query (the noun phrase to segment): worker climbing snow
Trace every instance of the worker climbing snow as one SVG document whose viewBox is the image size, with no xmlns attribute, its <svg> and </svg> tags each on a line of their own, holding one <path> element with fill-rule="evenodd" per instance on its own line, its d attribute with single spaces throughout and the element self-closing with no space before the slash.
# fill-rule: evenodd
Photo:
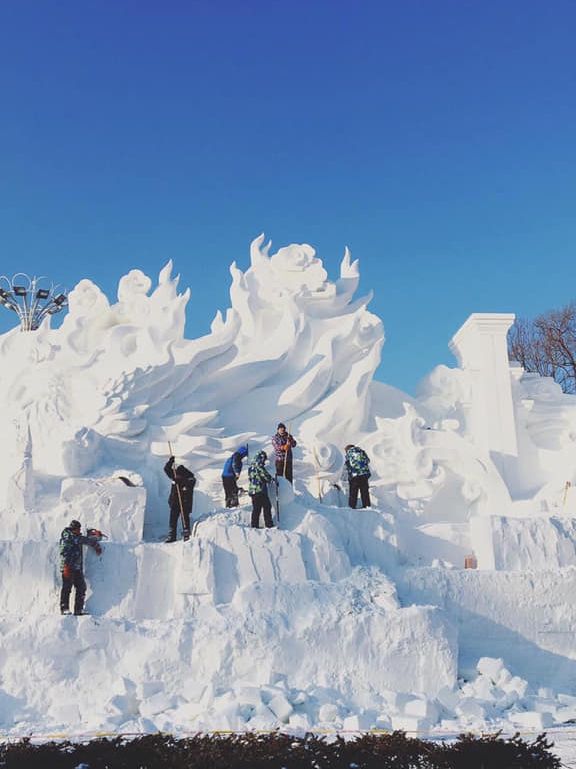
<svg viewBox="0 0 576 769">
<path fill-rule="evenodd" d="M 175 457 L 171 455 L 163 470 L 172 482 L 172 486 L 168 501 L 170 510 L 169 527 L 169 534 L 164 542 L 170 543 L 176 541 L 178 520 L 181 519 L 183 538 L 186 542 L 190 537 L 190 519 L 193 502 L 193 492 L 196 481 L 194 474 L 189 469 L 182 465 L 175 466 Z"/>
<path fill-rule="evenodd" d="M 370 460 L 366 452 L 362 449 L 349 443 L 345 448 L 345 466 L 348 474 L 349 488 L 349 507 L 356 509 L 359 492 L 361 497 L 361 508 L 371 507 L 371 503 L 368 483 L 371 473 L 369 468 Z"/>
<path fill-rule="evenodd" d="M 275 454 L 275 459 L 276 475 L 286 478 L 291 484 L 293 481 L 293 463 L 292 450 L 297 444 L 294 438 L 287 432 L 285 424 L 281 422 L 278 425 L 276 434 L 272 438 L 272 442 Z"/>
<path fill-rule="evenodd" d="M 74 615 L 82 615 L 83 613 L 86 590 L 86 584 L 83 572 L 83 545 L 87 545 L 93 548 L 98 556 L 102 553 L 102 549 L 98 541 L 98 536 L 83 536 L 81 532 L 81 523 L 76 520 L 72 520 L 69 525 L 62 532 L 59 545 L 60 559 L 60 566 L 62 578 L 62 585 L 60 597 L 60 608 L 61 614 L 70 614 L 69 604 L 72 587 L 75 587 Z"/>
<path fill-rule="evenodd" d="M 242 470 L 243 463 L 243 459 L 248 456 L 248 445 L 246 444 L 234 452 L 228 459 L 224 465 L 222 473 L 222 480 L 225 496 L 225 504 L 227 508 L 239 507 L 239 502 L 238 495 L 239 491 L 237 482 Z"/>
<path fill-rule="evenodd" d="M 249 481 L 249 493 L 252 499 L 252 507 L 251 526 L 254 528 L 259 528 L 260 514 L 263 510 L 265 527 L 270 529 L 274 525 L 272 520 L 271 511 L 271 504 L 268 492 L 268 484 L 273 480 L 271 474 L 265 469 L 265 464 L 267 460 L 267 455 L 265 451 L 259 451 L 250 464 L 248 469 Z"/>
</svg>

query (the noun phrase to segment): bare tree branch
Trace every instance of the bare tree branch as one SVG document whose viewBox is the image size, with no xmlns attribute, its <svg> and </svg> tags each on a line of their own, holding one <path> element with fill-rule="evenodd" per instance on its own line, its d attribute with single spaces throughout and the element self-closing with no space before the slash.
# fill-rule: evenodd
<svg viewBox="0 0 576 769">
<path fill-rule="evenodd" d="M 518 319 L 509 331 L 508 346 L 509 359 L 519 362 L 526 371 L 552 377 L 566 393 L 576 393 L 576 303 L 573 302 L 558 310 L 552 310 L 540 315 L 533 320 Z"/>
</svg>

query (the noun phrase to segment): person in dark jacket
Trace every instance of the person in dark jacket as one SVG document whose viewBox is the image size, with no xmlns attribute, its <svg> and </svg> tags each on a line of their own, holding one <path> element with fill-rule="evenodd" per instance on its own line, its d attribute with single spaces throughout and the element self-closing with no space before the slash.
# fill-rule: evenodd
<svg viewBox="0 0 576 769">
<path fill-rule="evenodd" d="M 345 447 L 345 466 L 348 474 L 349 488 L 349 507 L 356 509 L 359 492 L 361 497 L 361 508 L 370 507 L 371 503 L 368 483 L 371 473 L 369 468 L 370 460 L 368 456 L 364 450 L 356 446 L 350 444 Z"/>
<path fill-rule="evenodd" d="M 233 453 L 226 462 L 223 468 L 222 475 L 222 480 L 225 496 L 225 503 L 227 508 L 239 507 L 237 482 L 242 470 L 243 459 L 248 456 L 248 445 L 246 444 Z"/>
<path fill-rule="evenodd" d="M 72 520 L 69 525 L 62 532 L 59 543 L 60 567 L 62 578 L 62 585 L 60 597 L 60 606 L 61 614 L 70 614 L 69 604 L 72 587 L 75 587 L 74 615 L 82 615 L 86 591 L 86 584 L 83 572 L 83 545 L 91 546 L 99 556 L 102 551 L 98 539 L 94 537 L 85 536 L 81 535 L 81 523 L 76 520 Z"/>
<path fill-rule="evenodd" d="M 292 450 L 297 444 L 294 438 L 287 431 L 284 423 L 279 423 L 276 434 L 272 437 L 272 442 L 275 454 L 275 459 L 276 475 L 285 477 L 291 484 L 293 481 L 293 473 Z"/>
<path fill-rule="evenodd" d="M 274 527 L 271 514 L 271 504 L 268 493 L 268 483 L 272 482 L 272 477 L 264 466 L 267 460 L 267 455 L 265 451 L 259 451 L 249 466 L 248 470 L 249 480 L 249 493 L 252 499 L 252 509 L 251 526 L 254 528 L 259 528 L 260 514 L 263 510 L 264 517 L 264 521 L 266 528 Z"/>
<path fill-rule="evenodd" d="M 169 527 L 169 534 L 165 541 L 170 542 L 176 541 L 178 520 L 182 521 L 183 539 L 188 540 L 190 536 L 190 518 L 193 502 L 193 492 L 196 481 L 194 474 L 189 469 L 182 465 L 175 466 L 175 457 L 171 456 L 164 467 L 164 471 L 171 480 L 172 486 L 168 501 L 170 510 Z"/>
</svg>

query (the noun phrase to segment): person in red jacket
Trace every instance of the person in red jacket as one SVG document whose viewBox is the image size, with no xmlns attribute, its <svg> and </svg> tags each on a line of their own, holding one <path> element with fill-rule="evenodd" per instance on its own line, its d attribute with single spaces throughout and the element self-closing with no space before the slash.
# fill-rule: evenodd
<svg viewBox="0 0 576 769">
<path fill-rule="evenodd" d="M 292 450 L 297 444 L 294 438 L 287 431 L 284 423 L 279 423 L 276 434 L 272 437 L 272 443 L 274 448 L 275 456 L 276 476 L 280 476 L 285 477 L 291 484 L 293 481 L 293 473 Z"/>
</svg>

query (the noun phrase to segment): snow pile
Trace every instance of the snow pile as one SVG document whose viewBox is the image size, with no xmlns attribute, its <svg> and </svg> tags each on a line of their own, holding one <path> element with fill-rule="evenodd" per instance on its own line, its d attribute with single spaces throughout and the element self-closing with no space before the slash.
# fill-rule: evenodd
<svg viewBox="0 0 576 769">
<path fill-rule="evenodd" d="M 369 296 L 356 298 L 360 271 L 347 250 L 333 283 L 310 245 L 290 245 L 272 254 L 262 235 L 252 243 L 250 268 L 231 267 L 230 309 L 215 316 L 210 333 L 196 340 L 183 338 L 188 290 L 181 294 L 170 263 L 160 273 L 157 286 L 138 269 L 121 278 L 114 304 L 90 281 L 82 280 L 70 294 L 70 310 L 60 329 L 51 330 L 48 318 L 36 333 L 10 332 L 0 337 L 0 531 L 0 621 L 4 638 L 0 658 L 0 724 L 5 731 L 104 730 L 118 731 L 292 728 L 446 730 L 505 724 L 537 729 L 572 720 L 576 657 L 571 642 L 576 625 L 572 599 L 576 570 L 575 492 L 576 399 L 506 361 L 505 334 L 514 316 L 472 314 L 451 342 L 460 366 L 438 367 L 423 381 L 417 399 L 373 380 L 384 341 L 383 323 L 368 310 Z M 270 451 L 270 436 L 281 419 L 296 437 L 294 489 L 281 480 L 279 528 L 251 530 L 248 497 L 237 510 L 222 510 L 221 467 L 238 445 Z M 107 533 L 104 555 L 85 554 L 89 618 L 56 617 L 59 583 L 57 544 L 61 529 L 73 518 Z M 166 530 L 168 482 L 162 470 L 170 444 L 181 461 L 196 473 L 192 540 L 168 545 L 159 541 Z M 360 444 L 371 456 L 371 510 L 349 510 L 342 475 L 344 445 Z M 462 570 L 473 554 L 482 570 Z"/>
</svg>

